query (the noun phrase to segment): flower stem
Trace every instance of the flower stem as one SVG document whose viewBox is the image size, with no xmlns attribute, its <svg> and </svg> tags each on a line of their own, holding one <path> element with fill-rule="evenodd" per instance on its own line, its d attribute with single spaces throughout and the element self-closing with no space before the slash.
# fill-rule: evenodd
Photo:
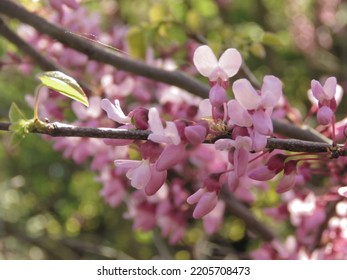
<svg viewBox="0 0 347 280">
<path fill-rule="evenodd" d="M 39 119 L 38 116 L 38 105 L 39 93 L 41 89 L 44 86 L 41 84 L 36 88 L 35 92 L 35 96 L 34 111 L 34 120 L 38 120 Z"/>
</svg>

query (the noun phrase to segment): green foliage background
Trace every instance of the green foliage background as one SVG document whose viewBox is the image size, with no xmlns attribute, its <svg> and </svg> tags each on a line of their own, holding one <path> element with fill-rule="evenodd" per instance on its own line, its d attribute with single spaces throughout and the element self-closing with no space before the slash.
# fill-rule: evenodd
<svg viewBox="0 0 347 280">
<path fill-rule="evenodd" d="M 11 146 L 9 133 L 1 131 L 0 160 L 0 259 L 84 259 L 127 258 L 146 259 L 160 257 L 171 257 L 179 259 L 188 259 L 196 257 L 191 248 L 205 239 L 201 226 L 189 230 L 187 238 L 175 247 L 171 247 L 155 231 L 147 233 L 132 231 L 131 222 L 122 218 L 123 207 L 113 209 L 107 206 L 99 195 L 101 185 L 94 180 L 94 175 L 86 165 L 77 166 L 53 150 L 51 144 L 36 135 L 30 135 L 18 147 Z M 292 19 L 287 1 L 265 0 L 220 0 L 227 4 L 222 8 L 214 0 L 146 0 L 140 1 L 116 0 L 89 1 L 81 1 L 91 12 L 96 11 L 102 15 L 103 28 L 107 29 L 118 22 L 125 22 L 131 27 L 127 36 L 131 56 L 138 59 L 144 59 L 146 47 L 153 47 L 157 57 L 163 56 L 175 48 L 174 58 L 181 67 L 187 64 L 186 41 L 192 39 L 211 46 L 217 54 L 230 46 L 240 50 L 248 66 L 260 81 L 265 74 L 277 75 L 285 83 L 284 92 L 288 99 L 305 114 L 309 105 L 306 95 L 311 79 L 317 79 L 325 75 L 335 75 L 341 81 L 346 78 L 346 64 L 344 42 L 345 36 L 343 32 L 337 33 L 325 26 L 335 43 L 328 49 L 318 46 L 316 53 L 309 55 L 296 47 L 290 29 Z M 32 115 L 32 111 L 25 102 L 24 95 L 33 93 L 38 82 L 31 76 L 25 76 L 11 66 L 3 66 L 0 75 L 0 120 L 7 120 L 8 110 L 12 102 L 16 102 L 28 117 Z M 229 216 L 219 234 L 211 239 L 235 248 L 238 241 L 245 241 L 245 227 L 241 220 Z M 295 1 L 304 15 L 316 23 L 315 12 L 317 2 L 312 0 Z M 265 195 L 259 194 L 260 199 L 256 206 L 260 207 L 273 205 L 278 199 L 275 192 Z M 0 57 L 4 57 L 7 50 L 17 51 L 12 45 L 0 37 Z M 26 0 L 21 2 L 29 9 L 36 9 L 43 3 Z M 340 21 L 347 17 L 347 6 L 343 3 L 340 8 Z M 278 233 L 286 233 L 292 229 L 277 227 Z M 255 213 L 262 219 L 267 220 L 256 208 Z M 247 248 L 257 246 L 251 242 Z M 14 28 L 18 23 L 12 22 Z"/>
</svg>

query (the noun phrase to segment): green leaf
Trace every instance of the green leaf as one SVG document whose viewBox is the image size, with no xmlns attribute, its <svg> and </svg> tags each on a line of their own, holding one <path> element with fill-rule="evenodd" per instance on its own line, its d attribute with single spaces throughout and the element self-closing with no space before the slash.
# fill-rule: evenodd
<svg viewBox="0 0 347 280">
<path fill-rule="evenodd" d="M 50 72 L 45 72 L 38 75 L 37 76 L 41 81 L 43 85 L 47 86 L 47 87 L 56 91 L 70 98 L 79 102 L 88 107 L 89 103 L 86 95 L 83 90 L 75 80 L 69 76 L 59 71 L 48 71 Z"/>
</svg>

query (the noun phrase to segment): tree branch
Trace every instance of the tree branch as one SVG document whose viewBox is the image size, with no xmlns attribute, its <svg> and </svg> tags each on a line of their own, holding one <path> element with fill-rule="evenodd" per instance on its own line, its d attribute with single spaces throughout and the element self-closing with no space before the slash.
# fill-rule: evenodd
<svg viewBox="0 0 347 280">
<path fill-rule="evenodd" d="M 209 86 L 200 82 L 197 80 L 178 71 L 168 71 L 148 65 L 143 62 L 133 60 L 118 53 L 105 48 L 82 37 L 67 31 L 50 23 L 44 19 L 28 11 L 14 2 L 7 0 L 0 0 L 0 13 L 9 17 L 17 19 L 22 22 L 30 25 L 41 33 L 46 34 L 68 46 L 85 54 L 91 59 L 107 64 L 111 65 L 119 69 L 154 80 L 179 87 L 198 96 L 205 98 L 208 96 Z"/>
<path fill-rule="evenodd" d="M 152 131 L 145 130 L 111 128 L 104 128 L 82 127 L 56 122 L 48 123 L 43 127 L 37 128 L 30 132 L 35 133 L 44 134 L 56 137 L 79 137 L 94 138 L 117 139 L 146 140 Z M 297 152 L 301 152 L 320 153 L 329 152 L 332 147 L 330 144 L 323 142 L 317 142 L 294 139 L 288 139 L 268 138 L 266 148 L 271 150 L 276 149 Z M 11 124 L 4 122 L 0 122 L 0 131 L 8 131 Z M 344 155 L 346 151 L 340 151 L 340 155 Z"/>
<path fill-rule="evenodd" d="M 82 37 L 67 31 L 52 24 L 40 17 L 32 13 L 15 3 L 9 0 L 0 0 L 0 13 L 12 18 L 16 18 L 22 22 L 30 25 L 40 32 L 46 34 L 70 47 L 87 55 L 90 59 L 114 66 L 119 69 L 157 81 L 176 86 L 203 98 L 208 98 L 209 87 L 198 80 L 188 76 L 178 71 L 168 71 L 158 68 L 150 66 L 142 62 L 133 60 L 123 56 L 119 53 L 112 51 L 94 43 Z M 312 130 L 301 128 L 285 122 L 273 120 L 274 128 L 274 132 L 290 138 L 319 142 L 330 142 L 318 133 L 313 133 Z M 259 83 L 244 63 L 241 69 L 244 73 L 255 85 L 259 85 Z M 37 54 L 31 50 L 27 53 L 36 60 Z M 9 40 L 20 48 L 23 42 L 15 43 L 19 40 Z M 47 66 L 46 70 L 50 69 L 52 65 L 42 62 L 42 66 Z M 42 60 L 42 54 L 39 60 Z"/>
</svg>

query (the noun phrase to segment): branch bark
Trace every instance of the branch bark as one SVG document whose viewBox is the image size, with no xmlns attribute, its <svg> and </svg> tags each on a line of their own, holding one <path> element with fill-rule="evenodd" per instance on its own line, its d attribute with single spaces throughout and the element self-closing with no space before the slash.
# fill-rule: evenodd
<svg viewBox="0 0 347 280">
<path fill-rule="evenodd" d="M 146 140 L 152 131 L 144 130 L 129 129 L 107 128 L 79 127 L 79 126 L 70 125 L 58 122 L 54 122 L 52 123 L 47 123 L 45 127 L 40 129 L 34 129 L 31 133 L 36 133 L 49 135 L 53 137 L 80 137 L 93 138 L 116 139 Z M 271 150 L 276 149 L 297 152 L 324 153 L 329 152 L 332 147 L 329 143 L 308 141 L 293 139 L 288 139 L 268 138 L 266 148 Z M 8 131 L 11 124 L 4 122 L 0 122 L 0 131 Z M 346 152 L 340 151 L 343 156 Z"/>
</svg>

